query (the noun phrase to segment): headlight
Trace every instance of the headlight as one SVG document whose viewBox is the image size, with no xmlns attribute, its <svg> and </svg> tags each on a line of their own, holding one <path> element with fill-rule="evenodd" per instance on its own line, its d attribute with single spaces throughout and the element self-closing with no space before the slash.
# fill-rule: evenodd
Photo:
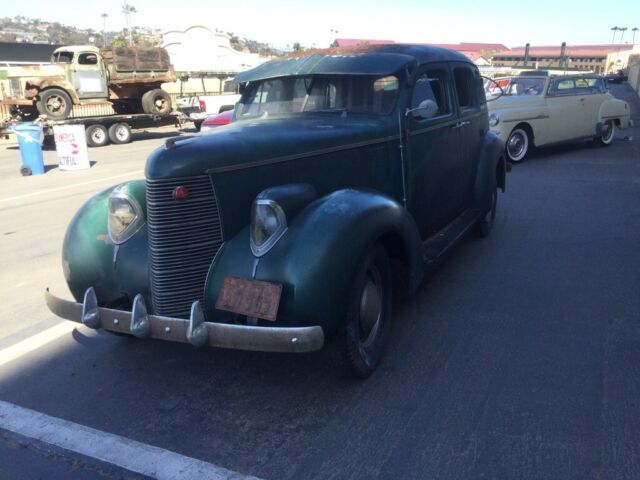
<svg viewBox="0 0 640 480">
<path fill-rule="evenodd" d="M 259 257 L 267 253 L 285 232 L 287 228 L 286 217 L 284 212 L 278 203 L 272 200 L 264 199 L 256 199 L 253 204 L 251 213 L 250 242 L 251 249 L 254 255 Z"/>
<path fill-rule="evenodd" d="M 499 115 L 495 113 L 491 113 L 489 117 L 489 124 L 492 128 L 493 127 L 497 126 L 500 120 L 499 117 Z"/>
<path fill-rule="evenodd" d="M 121 244 L 127 241 L 137 232 L 144 222 L 141 207 L 135 199 L 122 191 L 119 186 L 110 194 L 108 202 L 109 215 L 108 218 L 108 229 L 109 237 L 114 244 Z"/>
</svg>

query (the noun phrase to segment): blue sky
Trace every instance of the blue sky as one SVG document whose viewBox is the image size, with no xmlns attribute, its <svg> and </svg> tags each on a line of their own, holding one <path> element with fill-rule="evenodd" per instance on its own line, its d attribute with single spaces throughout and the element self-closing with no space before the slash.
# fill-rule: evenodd
<svg viewBox="0 0 640 480">
<path fill-rule="evenodd" d="M 610 43 L 612 38 L 611 26 L 628 26 L 624 41 L 631 41 L 631 27 L 640 27 L 640 0 L 592 1 L 566 1 L 536 0 L 523 1 L 483 0 L 431 1 L 401 0 L 378 2 L 360 0 L 352 1 L 327 0 L 312 2 L 268 0 L 188 0 L 183 2 L 160 0 L 128 0 L 139 11 L 133 17 L 133 24 L 159 28 L 163 30 L 182 29 L 195 24 L 232 31 L 240 36 L 266 42 L 280 48 L 297 41 L 307 46 L 325 47 L 331 42 L 331 30 L 338 30 L 338 36 L 346 38 L 381 38 L 404 42 L 454 43 L 459 42 L 492 42 L 515 46 L 529 42 L 533 44 L 552 44 Z M 14 1 L 5 1 L 0 16 L 21 15 L 62 22 L 80 27 L 102 28 L 101 13 L 108 13 L 107 30 L 119 30 L 126 24 L 120 1 L 52 0 L 35 0 L 24 4 Z M 635 40 L 640 44 L 640 31 Z"/>
</svg>

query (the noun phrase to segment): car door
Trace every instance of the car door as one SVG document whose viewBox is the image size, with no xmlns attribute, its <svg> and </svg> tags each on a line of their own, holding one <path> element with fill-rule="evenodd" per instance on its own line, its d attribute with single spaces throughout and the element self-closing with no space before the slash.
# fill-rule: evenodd
<svg viewBox="0 0 640 480">
<path fill-rule="evenodd" d="M 106 99 L 108 95 L 106 76 L 103 65 L 97 52 L 79 52 L 76 56 L 73 66 L 72 77 L 74 87 L 80 99 L 95 98 L 99 98 Z"/>
<path fill-rule="evenodd" d="M 590 136 L 596 134 L 596 126 L 598 119 L 601 104 L 606 99 L 606 89 L 602 79 L 595 77 L 585 77 L 576 79 L 576 89 L 579 93 L 583 109 L 583 136 Z"/>
<path fill-rule="evenodd" d="M 417 73 L 407 114 L 408 118 L 407 139 L 406 144 L 409 157 L 408 167 L 408 208 L 412 213 L 423 239 L 440 229 L 455 213 L 455 204 L 454 197 L 450 195 L 452 181 L 455 182 L 455 170 L 460 161 L 460 147 L 458 141 L 458 131 L 454 128 L 458 122 L 455 110 L 451 76 L 448 65 L 444 63 L 432 63 L 421 68 Z M 423 111 L 417 110 L 421 104 L 433 107 Z"/>
<path fill-rule="evenodd" d="M 564 78 L 560 77 L 553 80 L 550 85 L 546 100 L 549 113 L 549 120 L 548 143 L 553 143 L 578 138 L 585 135 L 584 131 L 586 122 L 583 117 L 585 111 L 581 98 L 576 90 L 574 78 Z"/>
<path fill-rule="evenodd" d="M 457 132 L 461 153 L 460 159 L 452 176 L 455 180 L 456 189 L 450 192 L 455 196 L 455 207 L 458 214 L 471 205 L 471 198 L 477 170 L 478 159 L 485 136 L 489 128 L 487 112 L 487 108 L 482 79 L 476 65 L 460 62 L 451 62 L 451 70 L 455 88 L 457 109 L 460 121 L 453 127 Z"/>
</svg>

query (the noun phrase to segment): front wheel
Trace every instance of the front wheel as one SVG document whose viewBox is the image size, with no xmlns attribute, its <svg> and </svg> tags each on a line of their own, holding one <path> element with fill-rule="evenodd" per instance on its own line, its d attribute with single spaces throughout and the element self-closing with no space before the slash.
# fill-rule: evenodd
<svg viewBox="0 0 640 480">
<path fill-rule="evenodd" d="M 53 120 L 65 120 L 69 115 L 73 105 L 70 97 L 64 90 L 56 88 L 50 88 L 52 89 L 45 90 L 39 94 L 39 99 L 36 104 L 37 110 L 42 114 Z"/>
<path fill-rule="evenodd" d="M 375 245 L 361 262 L 354 277 L 350 293 L 346 321 L 346 356 L 351 370 L 354 375 L 363 379 L 369 377 L 380 361 L 388 335 L 391 317 L 391 269 L 389 260 L 385 250 L 381 245 Z"/>
<path fill-rule="evenodd" d="M 519 163 L 525 158 L 529 150 L 530 139 L 527 131 L 522 128 L 515 128 L 510 134 L 506 142 L 506 152 L 509 160 L 513 163 Z"/>
<path fill-rule="evenodd" d="M 603 146 L 607 146 L 611 144 L 613 140 L 615 133 L 615 124 L 612 120 L 608 120 L 603 126 L 602 133 L 600 137 L 598 138 L 599 144 Z"/>
</svg>

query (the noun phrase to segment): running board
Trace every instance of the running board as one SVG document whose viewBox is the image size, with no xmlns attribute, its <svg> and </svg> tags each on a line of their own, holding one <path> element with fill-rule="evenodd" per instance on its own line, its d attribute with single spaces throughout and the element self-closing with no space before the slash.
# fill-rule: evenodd
<svg viewBox="0 0 640 480">
<path fill-rule="evenodd" d="M 428 265 L 435 263 L 445 256 L 450 250 L 462 240 L 471 229 L 475 227 L 480 217 L 480 213 L 478 209 L 468 209 L 434 235 L 423 242 L 423 262 Z"/>
</svg>

